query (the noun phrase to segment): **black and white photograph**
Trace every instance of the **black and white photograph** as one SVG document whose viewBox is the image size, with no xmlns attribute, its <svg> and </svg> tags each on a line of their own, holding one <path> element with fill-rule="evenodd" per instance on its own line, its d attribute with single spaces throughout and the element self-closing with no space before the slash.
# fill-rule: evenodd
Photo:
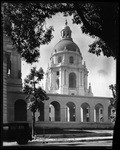
<svg viewBox="0 0 120 150">
<path fill-rule="evenodd" d="M 112 149 L 115 145 L 119 144 L 120 132 L 119 128 L 117 126 L 117 122 L 119 122 L 118 109 L 117 63 L 119 44 L 119 3 L 115 1 L 111 2 L 77 1 L 68 2 L 42 1 L 21 1 L 7 2 L 3 1 L 1 4 L 2 26 L 2 44 L 3 76 L 2 121 L 2 135 L 1 148 L 29 148 L 34 149 L 35 147 L 40 148 L 84 148 L 104 148 Z"/>
</svg>

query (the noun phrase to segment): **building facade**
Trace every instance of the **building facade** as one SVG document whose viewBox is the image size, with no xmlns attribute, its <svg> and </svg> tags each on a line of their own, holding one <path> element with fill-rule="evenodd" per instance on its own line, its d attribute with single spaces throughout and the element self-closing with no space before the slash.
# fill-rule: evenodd
<svg viewBox="0 0 120 150">
<path fill-rule="evenodd" d="M 110 98 L 102 97 L 97 97 L 93 96 L 91 85 L 90 82 L 88 88 L 88 71 L 85 62 L 83 64 L 83 58 L 80 50 L 78 46 L 74 43 L 71 34 L 72 32 L 66 21 L 65 26 L 61 32 L 61 40 L 56 44 L 54 48 L 50 59 L 51 63 L 47 70 L 45 78 L 46 78 L 45 89 L 49 96 L 49 100 L 41 103 L 40 107 L 40 111 L 36 113 L 36 126 L 43 127 L 49 127 L 72 128 L 105 128 L 114 127 L 110 120 L 110 116 L 113 108 L 110 105 Z M 27 109 L 27 105 L 28 101 L 26 99 L 26 95 L 22 91 L 21 66 L 21 61 L 20 56 L 12 45 L 13 44 L 8 44 L 7 48 L 4 49 L 7 51 L 6 59 L 7 57 L 7 68 L 6 72 L 7 80 L 7 100 L 6 104 L 7 108 L 7 122 L 24 121 L 28 121 L 31 125 L 32 119 L 31 112 Z M 6 40 L 2 41 L 5 43 Z"/>
</svg>

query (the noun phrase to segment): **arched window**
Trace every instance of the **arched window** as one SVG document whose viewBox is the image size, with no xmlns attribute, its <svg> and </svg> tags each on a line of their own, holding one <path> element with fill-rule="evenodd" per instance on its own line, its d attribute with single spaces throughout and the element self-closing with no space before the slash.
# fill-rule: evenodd
<svg viewBox="0 0 120 150">
<path fill-rule="evenodd" d="M 95 118 L 95 122 L 104 122 L 103 113 L 103 105 L 101 104 L 97 104 L 95 107 L 95 112 L 94 110 L 95 115 L 94 113 Z"/>
<path fill-rule="evenodd" d="M 74 73 L 70 73 L 69 76 L 69 88 L 76 88 L 76 74 Z"/>
<path fill-rule="evenodd" d="M 74 62 L 74 60 L 73 56 L 70 56 L 69 61 L 70 64 L 73 64 Z"/>
<path fill-rule="evenodd" d="M 115 117 L 116 112 L 114 107 L 110 105 L 109 104 L 108 111 L 108 119 L 111 123 L 113 120 L 114 115 Z M 113 117 L 112 118 L 112 116 L 113 116 Z"/>
<path fill-rule="evenodd" d="M 6 55 L 7 59 L 7 74 L 8 76 L 11 75 L 11 53 L 7 53 Z"/>
<path fill-rule="evenodd" d="M 72 102 L 68 102 L 66 105 L 66 121 L 69 122 L 77 120 L 76 119 L 75 110 L 76 108 L 74 103 Z"/>
<path fill-rule="evenodd" d="M 60 104 L 58 102 L 54 101 L 50 103 L 49 108 L 49 121 L 60 121 Z"/>
<path fill-rule="evenodd" d="M 58 63 L 61 63 L 62 61 L 62 59 L 60 55 L 58 58 Z"/>
<path fill-rule="evenodd" d="M 83 103 L 81 106 L 81 122 L 89 122 L 90 120 L 90 107 L 88 103 Z"/>
<path fill-rule="evenodd" d="M 56 79 L 56 89 L 59 89 L 59 79 Z"/>
</svg>

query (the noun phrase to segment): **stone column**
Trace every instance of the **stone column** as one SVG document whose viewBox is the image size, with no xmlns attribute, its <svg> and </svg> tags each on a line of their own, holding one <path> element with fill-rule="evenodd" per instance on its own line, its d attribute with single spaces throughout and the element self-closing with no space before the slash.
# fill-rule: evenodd
<svg viewBox="0 0 120 150">
<path fill-rule="evenodd" d="M 76 122 L 81 122 L 81 113 L 79 105 L 76 105 Z"/>
<path fill-rule="evenodd" d="M 66 109 L 65 105 L 61 105 L 61 112 L 60 110 L 61 114 L 60 113 L 61 120 L 59 121 L 64 122 L 66 122 L 66 117 L 65 119 L 66 113 L 65 114 L 66 110 Z"/>
<path fill-rule="evenodd" d="M 49 119 L 49 104 L 50 103 L 46 102 L 44 104 L 44 121 L 46 122 L 47 121 L 48 123 Z"/>
<path fill-rule="evenodd" d="M 94 106 L 91 105 L 90 108 L 90 122 L 94 122 Z"/>
<path fill-rule="evenodd" d="M 32 112 L 29 110 L 27 110 L 27 121 L 30 123 L 32 123 Z"/>
<path fill-rule="evenodd" d="M 61 68 L 59 70 L 59 88 L 60 94 L 63 94 L 63 77 L 62 79 L 63 74 L 62 76 L 63 72 Z"/>
<path fill-rule="evenodd" d="M 103 122 L 108 122 L 108 106 L 104 106 L 103 111 L 103 120 L 104 118 Z"/>
</svg>

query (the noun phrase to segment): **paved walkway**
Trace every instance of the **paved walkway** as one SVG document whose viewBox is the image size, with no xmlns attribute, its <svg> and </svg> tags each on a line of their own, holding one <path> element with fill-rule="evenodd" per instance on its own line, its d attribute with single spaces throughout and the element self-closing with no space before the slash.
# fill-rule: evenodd
<svg viewBox="0 0 120 150">
<path fill-rule="evenodd" d="M 103 140 L 101 141 L 106 140 L 113 140 L 113 136 L 109 136 L 99 137 L 83 137 L 77 138 L 79 137 L 75 138 L 58 138 L 44 137 L 46 138 L 37 136 L 37 138 L 32 140 L 34 141 L 45 142 L 49 143 L 58 142 L 75 142 L 73 141 L 78 142 L 92 141 L 96 141 Z"/>
<path fill-rule="evenodd" d="M 29 141 L 29 142 L 26 146 L 31 144 L 32 145 L 39 145 L 43 144 L 41 145 L 45 144 L 46 145 L 53 144 L 57 145 L 56 144 L 60 145 L 58 144 L 71 144 L 69 143 L 76 144 L 85 143 L 101 141 L 101 142 L 103 141 L 107 141 L 105 142 L 110 141 L 108 142 L 113 143 L 111 142 L 113 139 L 113 135 L 112 131 L 99 131 L 96 130 L 92 132 L 102 133 L 100 132 L 107 133 L 105 132 L 110 133 L 112 134 L 109 136 L 101 136 L 85 137 L 71 137 L 71 139 L 67 133 L 67 136 L 64 138 L 60 137 L 61 134 L 45 134 L 45 138 L 43 135 L 37 135 L 36 138 L 31 141 Z M 6 146 L 15 145 L 19 145 L 16 142 L 12 143 L 3 142 L 5 143 L 2 145 Z M 110 145 L 112 144 L 107 143 Z"/>
</svg>

